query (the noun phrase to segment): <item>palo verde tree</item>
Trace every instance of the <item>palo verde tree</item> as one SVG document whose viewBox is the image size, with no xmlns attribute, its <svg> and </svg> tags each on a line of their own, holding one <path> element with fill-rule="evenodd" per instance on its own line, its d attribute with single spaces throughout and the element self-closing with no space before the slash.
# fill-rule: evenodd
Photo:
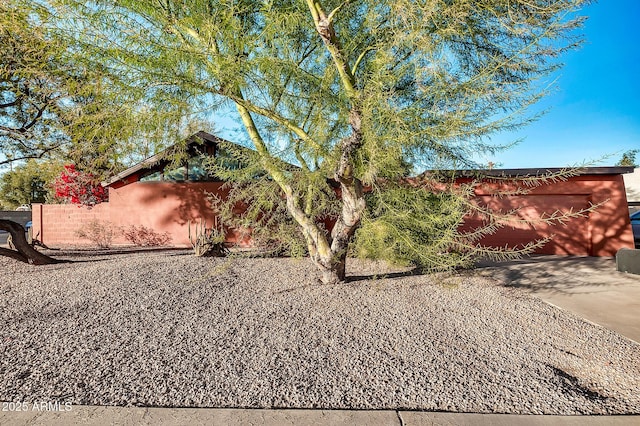
<svg viewBox="0 0 640 426">
<path fill-rule="evenodd" d="M 345 279 L 345 261 L 350 243 L 365 220 L 383 236 L 375 244 L 401 237 L 403 246 L 420 251 L 425 239 L 441 241 L 434 253 L 460 252 L 454 238 L 462 216 L 457 206 L 444 207 L 460 197 L 433 193 L 415 198 L 414 187 L 397 183 L 407 174 L 407 165 L 419 168 L 475 167 L 474 154 L 496 150 L 488 138 L 493 133 L 526 124 L 531 118 L 525 110 L 545 93 L 539 79 L 556 69 L 559 55 L 578 44 L 572 33 L 583 21 L 574 14 L 587 0 L 457 0 L 233 0 L 118 0 L 51 0 L 46 3 L 60 19 L 58 26 L 71 34 L 87 59 L 110 68 L 133 86 L 151 88 L 167 102 L 187 101 L 205 110 L 234 108 L 256 152 L 238 151 L 236 156 L 248 165 L 239 172 L 222 174 L 240 184 L 254 182 L 253 198 L 270 205 L 265 188 L 276 188 L 285 201 L 287 214 L 300 231 L 309 254 L 327 284 Z M 372 194 L 381 208 L 367 211 L 366 194 Z M 413 224 L 400 233 L 390 233 L 398 221 Z M 452 222 L 430 213 L 437 210 L 455 218 Z M 420 223 L 422 219 L 432 222 L 425 230 Z M 330 232 L 323 224 L 333 222 Z"/>
</svg>

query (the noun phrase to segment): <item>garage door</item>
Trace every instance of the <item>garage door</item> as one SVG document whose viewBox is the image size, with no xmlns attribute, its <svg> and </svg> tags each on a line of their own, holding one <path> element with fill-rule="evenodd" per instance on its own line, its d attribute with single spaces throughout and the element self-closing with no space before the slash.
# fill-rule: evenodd
<svg viewBox="0 0 640 426">
<path fill-rule="evenodd" d="M 530 224 L 523 223 L 505 222 L 506 226 L 494 234 L 483 239 L 481 243 L 488 246 L 499 247 L 520 247 L 534 240 L 553 236 L 552 240 L 536 252 L 542 254 L 555 254 L 588 255 L 592 254 L 592 239 L 588 223 L 588 213 L 583 217 L 574 218 L 562 224 L 549 225 L 538 221 L 542 217 L 548 217 L 557 212 L 575 212 L 589 207 L 589 197 L 585 195 L 525 195 L 523 196 L 499 198 L 486 196 L 478 197 L 479 202 L 490 207 L 495 210 L 507 211 L 518 208 L 516 218 L 530 220 L 534 222 Z M 465 228 L 478 225 L 478 220 L 469 220 Z"/>
</svg>

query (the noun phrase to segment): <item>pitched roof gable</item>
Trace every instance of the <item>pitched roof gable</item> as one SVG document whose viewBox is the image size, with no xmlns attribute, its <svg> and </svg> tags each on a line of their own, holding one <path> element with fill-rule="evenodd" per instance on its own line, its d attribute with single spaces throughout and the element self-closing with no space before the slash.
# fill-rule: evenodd
<svg viewBox="0 0 640 426">
<path fill-rule="evenodd" d="M 132 175 L 140 171 L 150 169 L 162 162 L 166 160 L 167 156 L 176 145 L 173 145 L 166 148 L 160 152 L 138 163 L 115 175 L 101 184 L 105 187 L 125 180 Z M 233 143 L 203 131 L 200 131 L 189 137 L 187 146 L 195 145 L 199 143 L 198 138 L 208 143 L 216 145 L 221 142 L 228 143 Z"/>
</svg>

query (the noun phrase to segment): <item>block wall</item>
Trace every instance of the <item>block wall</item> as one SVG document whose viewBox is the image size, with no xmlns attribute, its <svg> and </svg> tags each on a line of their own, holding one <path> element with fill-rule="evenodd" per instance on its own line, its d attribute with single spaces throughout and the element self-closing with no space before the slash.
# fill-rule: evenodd
<svg viewBox="0 0 640 426">
<path fill-rule="evenodd" d="M 136 182 L 116 189 L 110 189 L 109 202 L 98 204 L 92 208 L 64 205 L 34 204 L 33 209 L 34 234 L 44 243 L 52 247 L 75 246 L 87 246 L 92 245 L 91 241 L 77 236 L 76 231 L 94 220 L 108 224 L 115 229 L 113 245 L 122 245 L 131 244 L 124 238 L 123 230 L 133 225 L 142 225 L 160 233 L 168 232 L 172 239 L 171 245 L 177 247 L 190 247 L 188 236 L 188 223 L 202 219 L 206 220 L 210 228 L 214 223 L 215 215 L 207 199 L 207 194 L 211 192 L 225 197 L 226 193 L 221 187 L 223 183 L 218 182 L 194 183 Z M 227 235 L 228 242 L 236 242 L 236 233 L 229 231 Z"/>
</svg>

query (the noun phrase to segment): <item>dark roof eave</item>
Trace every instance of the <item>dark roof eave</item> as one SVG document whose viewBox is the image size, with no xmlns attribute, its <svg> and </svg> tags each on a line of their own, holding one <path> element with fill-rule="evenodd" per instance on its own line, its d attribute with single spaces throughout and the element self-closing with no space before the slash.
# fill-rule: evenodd
<svg viewBox="0 0 640 426">
<path fill-rule="evenodd" d="M 457 178 L 498 177 L 508 178 L 537 176 L 560 173 L 573 169 L 577 170 L 577 176 L 592 175 L 618 175 L 632 173 L 634 172 L 634 167 L 620 166 L 614 167 L 578 167 L 574 168 L 570 167 L 562 168 L 533 168 L 511 169 L 495 169 L 487 170 L 483 169 L 426 171 L 421 174 L 423 176 L 436 172 L 450 174 Z"/>
<path fill-rule="evenodd" d="M 162 160 L 164 155 L 171 146 L 158 153 L 119 173 L 108 180 L 101 183 L 101 186 L 106 187 L 123 180 L 139 171 L 152 167 Z M 198 137 L 207 141 L 215 143 L 219 141 L 224 141 L 224 140 L 208 133 L 203 131 L 199 131 L 190 137 L 189 139 L 193 139 L 194 137 Z"/>
</svg>

